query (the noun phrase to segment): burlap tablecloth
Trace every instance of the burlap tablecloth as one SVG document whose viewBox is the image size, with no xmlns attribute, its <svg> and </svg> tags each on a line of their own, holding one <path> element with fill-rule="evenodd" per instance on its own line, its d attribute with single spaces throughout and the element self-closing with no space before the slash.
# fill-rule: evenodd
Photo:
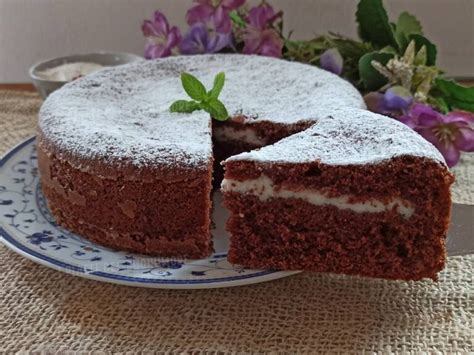
<svg viewBox="0 0 474 355">
<path fill-rule="evenodd" d="M 425 351 L 432 352 L 474 352 L 474 278 L 474 257 L 450 257 L 446 270 L 441 273 L 439 282 L 395 282 L 341 276 L 305 273 L 272 282 L 236 288 L 186 291 L 135 288 L 91 281 L 52 270 L 29 261 L 0 245 L 0 281 L 0 350 L 6 352 L 26 350 L 49 352 L 65 351 L 146 352 L 190 352 L 249 353 L 276 352 L 280 353 Z M 37 110 L 41 102 L 36 94 L 0 92 L 0 153 L 34 133 Z M 473 179 L 474 159 L 466 156 L 458 173 L 458 183 L 453 194 L 457 201 L 474 203 Z"/>
</svg>

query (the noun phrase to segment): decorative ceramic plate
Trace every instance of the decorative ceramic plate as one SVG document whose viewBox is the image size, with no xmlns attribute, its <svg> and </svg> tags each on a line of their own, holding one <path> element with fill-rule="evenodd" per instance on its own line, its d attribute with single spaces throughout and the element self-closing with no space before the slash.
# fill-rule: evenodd
<svg viewBox="0 0 474 355">
<path fill-rule="evenodd" d="M 151 257 L 117 251 L 93 243 L 57 225 L 49 211 L 41 191 L 38 174 L 35 141 L 34 136 L 15 147 L 0 160 L 0 234 L 2 242 L 11 249 L 36 262 L 61 271 L 96 280 L 135 286 L 179 289 L 227 287 L 263 282 L 292 275 L 298 272 L 286 272 L 271 270 L 251 270 L 227 263 L 228 236 L 224 229 L 227 214 L 225 209 L 221 207 L 219 192 L 214 197 L 215 205 L 213 219 L 215 226 L 212 232 L 215 251 L 209 258 L 197 260 L 183 260 Z"/>
</svg>

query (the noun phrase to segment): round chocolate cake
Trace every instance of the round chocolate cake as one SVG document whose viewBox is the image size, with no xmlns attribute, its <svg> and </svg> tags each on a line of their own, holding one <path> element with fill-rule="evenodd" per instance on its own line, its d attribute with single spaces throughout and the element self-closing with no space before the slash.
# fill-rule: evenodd
<svg viewBox="0 0 474 355">
<path fill-rule="evenodd" d="M 228 226 L 231 233 L 231 261 L 250 266 L 340 272 L 382 277 L 413 279 L 433 277 L 444 264 L 444 241 L 450 208 L 449 189 L 452 177 L 436 149 L 411 130 L 392 120 L 367 113 L 362 97 L 352 85 L 337 76 L 312 66 L 265 57 L 226 55 L 185 56 L 140 62 L 104 70 L 70 83 L 50 96 L 41 109 L 39 119 L 38 150 L 42 187 L 50 208 L 58 223 L 87 238 L 117 249 L 164 256 L 199 258 L 211 254 L 210 216 L 213 169 L 216 186 L 224 176 L 219 162 L 237 154 L 251 150 L 254 155 L 231 158 L 225 164 L 224 196 L 232 214 Z M 210 88 L 217 72 L 226 73 L 226 83 L 219 98 L 226 106 L 231 117 L 228 121 L 214 123 L 205 111 L 189 113 L 170 113 L 169 108 L 174 101 L 186 98 L 180 79 L 181 72 L 192 73 Z M 308 202 L 305 195 L 295 194 L 307 183 L 311 193 L 318 193 L 317 211 L 306 205 L 305 222 L 291 216 L 299 207 L 295 204 Z M 354 228 L 371 220 L 371 232 L 356 232 L 352 238 L 378 240 L 371 243 L 352 243 L 350 233 L 338 227 L 347 222 Z M 418 260 L 421 265 L 411 274 L 405 270 L 397 274 L 397 266 L 421 256 L 434 260 Z M 376 129 L 389 132 L 396 126 L 396 136 L 382 141 L 361 131 Z M 324 122 L 339 123 L 340 137 L 318 129 Z M 360 266 L 360 260 L 368 255 L 373 259 L 367 265 L 379 265 L 376 272 Z M 378 159 L 357 159 L 368 154 L 362 147 L 370 147 Z M 270 156 L 281 155 L 281 160 L 265 159 L 268 149 L 277 149 Z M 399 218 L 414 232 L 406 238 Z M 347 163 L 327 158 L 351 156 Z M 429 229 L 424 223 L 431 217 L 435 227 Z M 363 174 L 373 174 L 374 180 L 360 179 Z M 365 252 L 375 244 L 379 247 L 372 253 Z M 326 216 L 326 226 L 315 213 Z M 384 256 L 383 244 L 391 251 Z M 264 195 L 255 191 L 266 188 Z M 422 197 L 430 202 L 419 204 Z M 377 179 L 388 179 L 384 185 Z M 344 123 L 353 121 L 345 130 Z M 312 181 L 324 178 L 324 183 Z M 434 245 L 423 253 L 427 245 Z"/>
<path fill-rule="evenodd" d="M 191 114 L 170 113 L 169 108 L 172 102 L 185 96 L 180 80 L 180 73 L 188 72 L 198 77 L 207 87 L 211 86 L 216 73 L 223 71 L 226 75 L 226 84 L 220 97 L 235 120 L 224 126 L 215 127 L 217 162 L 234 152 L 239 152 L 275 141 L 307 127 L 327 109 L 339 106 L 363 107 L 363 101 L 356 89 L 345 81 L 329 73 L 310 66 L 263 57 L 234 55 L 204 55 L 175 57 L 153 61 L 146 61 L 104 70 L 68 84 L 47 98 L 39 115 L 38 150 L 43 192 L 58 223 L 77 233 L 106 246 L 142 253 L 195 258 L 207 256 L 212 250 L 210 231 L 211 185 L 213 165 L 211 119 L 205 111 L 196 111 Z"/>
</svg>

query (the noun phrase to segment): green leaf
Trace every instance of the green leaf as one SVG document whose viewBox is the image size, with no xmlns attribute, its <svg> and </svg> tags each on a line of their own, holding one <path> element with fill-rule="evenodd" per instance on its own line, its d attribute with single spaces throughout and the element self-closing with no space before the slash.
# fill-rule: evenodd
<svg viewBox="0 0 474 355">
<path fill-rule="evenodd" d="M 359 70 L 359 74 L 366 90 L 373 91 L 378 90 L 388 82 L 388 79 L 377 71 L 372 65 L 372 61 L 376 61 L 384 65 L 391 59 L 395 56 L 389 53 L 372 52 L 364 55 L 360 58 L 358 65 Z"/>
<path fill-rule="evenodd" d="M 417 18 L 407 12 L 402 12 L 399 17 L 396 25 L 395 36 L 400 49 L 403 50 L 405 49 L 409 42 L 409 35 L 416 34 L 423 35 L 423 32 L 421 24 Z"/>
<path fill-rule="evenodd" d="M 176 100 L 170 107 L 170 112 L 186 113 L 190 113 L 196 110 L 200 109 L 199 105 L 196 101 Z"/>
<path fill-rule="evenodd" d="M 390 46 L 387 46 L 385 47 L 380 50 L 379 49 L 379 53 L 389 53 L 395 55 L 399 54 L 398 53 L 397 50 Z"/>
<path fill-rule="evenodd" d="M 240 28 L 244 28 L 248 25 L 247 24 L 241 15 L 236 11 L 231 11 L 229 14 L 229 16 L 231 20 L 234 25 Z"/>
<path fill-rule="evenodd" d="M 207 93 L 206 89 L 202 83 L 198 79 L 192 75 L 188 73 L 183 72 L 181 75 L 181 79 L 183 87 L 187 94 L 193 99 L 198 101 L 202 101 L 207 99 Z"/>
<path fill-rule="evenodd" d="M 391 46 L 398 49 L 398 44 L 395 38 L 392 26 L 389 22 L 388 17 L 383 5 L 382 0 L 360 0 L 357 10 L 356 16 L 359 27 L 359 33 L 361 38 L 379 47 Z"/>
<path fill-rule="evenodd" d="M 445 114 L 449 112 L 450 111 L 449 106 L 446 102 L 443 97 L 435 97 L 429 96 L 428 99 L 428 103 L 436 108 L 441 112 Z"/>
<path fill-rule="evenodd" d="M 429 66 L 434 66 L 436 62 L 437 53 L 437 49 L 436 46 L 425 37 L 419 34 L 413 34 L 409 36 L 409 41 L 413 40 L 415 41 L 415 45 L 416 51 L 419 51 L 423 45 L 426 47 L 426 65 Z"/>
<path fill-rule="evenodd" d="M 449 107 L 451 109 L 456 109 L 465 110 L 470 112 L 474 112 L 474 87 L 468 87 L 461 85 L 453 80 L 448 80 L 441 78 L 437 78 L 435 81 L 435 89 L 439 91 L 442 95 L 433 95 L 438 97 L 440 96 Z"/>
<path fill-rule="evenodd" d="M 221 121 L 225 121 L 229 116 L 226 108 L 222 102 L 217 99 L 212 99 L 207 102 L 202 102 L 200 106 L 201 106 L 201 108 L 210 113 L 211 117 L 217 120 Z"/>
<path fill-rule="evenodd" d="M 208 96 L 209 98 L 213 99 L 217 99 L 221 92 L 223 88 L 225 81 L 225 73 L 221 72 L 215 76 L 214 80 L 214 84 L 213 88 L 209 91 Z"/>
</svg>

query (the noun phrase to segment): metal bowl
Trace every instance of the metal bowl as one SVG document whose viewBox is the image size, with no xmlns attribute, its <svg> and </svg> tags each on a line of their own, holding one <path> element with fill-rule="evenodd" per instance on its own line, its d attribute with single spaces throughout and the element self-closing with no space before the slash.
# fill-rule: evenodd
<svg viewBox="0 0 474 355">
<path fill-rule="evenodd" d="M 98 64 L 109 67 L 130 63 L 139 60 L 143 60 L 143 58 L 137 55 L 128 53 L 98 52 L 96 53 L 73 55 L 51 59 L 37 63 L 29 68 L 29 73 L 34 85 L 42 97 L 45 98 L 52 92 L 61 87 L 69 81 L 56 81 L 48 80 L 38 75 L 39 72 L 65 64 L 79 62 L 85 62 Z"/>
</svg>

